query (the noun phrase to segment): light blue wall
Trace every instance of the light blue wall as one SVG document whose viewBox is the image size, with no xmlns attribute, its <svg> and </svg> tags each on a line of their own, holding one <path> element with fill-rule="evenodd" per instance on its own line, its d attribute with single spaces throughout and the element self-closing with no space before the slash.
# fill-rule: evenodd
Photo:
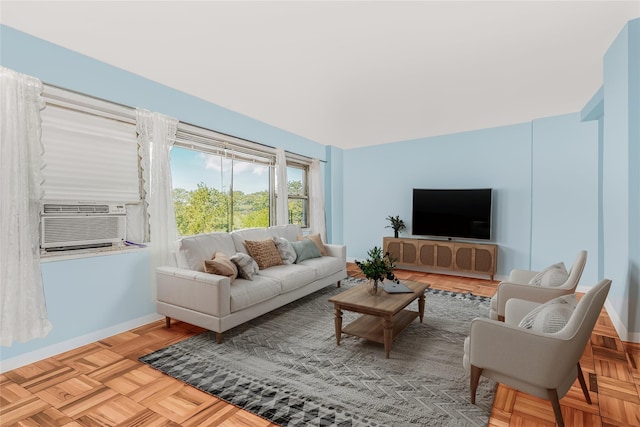
<svg viewBox="0 0 640 427">
<path fill-rule="evenodd" d="M 531 264 L 532 270 L 539 270 L 562 260 L 569 269 L 578 252 L 583 249 L 588 251 L 588 261 L 581 280 L 581 285 L 591 286 L 598 282 L 598 129 L 597 122 L 581 122 L 580 113 L 533 120 L 532 223 Z"/>
<path fill-rule="evenodd" d="M 608 298 L 612 317 L 617 318 L 623 323 L 629 334 L 635 334 L 635 338 L 640 338 L 640 306 L 638 302 L 640 294 L 639 268 L 640 264 L 640 81 L 640 18 L 628 23 L 608 50 L 604 58 L 604 110 L 602 123 L 603 131 L 603 166 L 602 183 L 603 205 L 603 230 L 604 276 L 611 279 L 613 283 Z"/>
<path fill-rule="evenodd" d="M 44 82 L 133 107 L 142 107 L 178 118 L 179 120 L 275 147 L 282 147 L 292 152 L 325 160 L 326 151 L 325 146 L 266 124 L 165 86 L 5 26 L 0 24 L 0 65 L 38 78 Z M 150 268 L 148 256 L 142 253 L 131 253 L 54 262 L 43 264 L 42 268 L 47 308 L 54 328 L 47 338 L 1 348 L 0 360 L 5 360 L 152 314 L 156 312 L 150 289 Z"/>
<path fill-rule="evenodd" d="M 390 215 L 399 215 L 407 225 L 406 236 L 411 234 L 412 188 L 494 188 L 493 219 L 493 242 L 499 245 L 497 274 L 507 276 L 510 269 L 517 267 L 524 268 L 529 267 L 531 224 L 531 123 L 515 125 L 348 150 L 344 154 L 344 241 L 348 249 L 348 257 L 357 259 L 365 257 L 368 249 L 382 245 L 382 237 L 393 235 L 392 230 L 384 228 L 390 223 L 384 219 Z"/>
<path fill-rule="evenodd" d="M 343 150 L 337 147 L 331 146 L 327 146 L 327 163 L 329 166 L 328 177 L 325 181 L 330 188 L 330 198 L 329 203 L 326 203 L 327 215 L 327 232 L 328 240 L 336 244 L 343 244 L 343 214 L 344 210 L 343 201 L 343 186 L 344 178 L 343 173 L 344 169 L 343 154 Z"/>
<path fill-rule="evenodd" d="M 100 256 L 55 262 L 42 262 L 42 273 L 48 317 L 54 328 L 44 339 L 35 339 L 28 342 L 15 344 L 11 347 L 2 347 L 2 361 L 48 346 L 56 344 L 155 313 L 155 304 L 151 302 L 149 251 L 142 249 L 131 253 Z"/>
</svg>

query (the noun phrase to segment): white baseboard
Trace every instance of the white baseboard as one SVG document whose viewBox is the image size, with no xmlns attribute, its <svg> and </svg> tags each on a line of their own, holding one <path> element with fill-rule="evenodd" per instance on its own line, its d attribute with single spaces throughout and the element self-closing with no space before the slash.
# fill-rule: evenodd
<svg viewBox="0 0 640 427">
<path fill-rule="evenodd" d="M 636 332 L 629 332 L 617 313 L 607 298 L 604 305 L 616 331 L 622 341 L 637 343 L 640 343 L 640 333 Z"/>
<path fill-rule="evenodd" d="M 155 313 L 149 315 L 130 320 L 101 330 L 96 331 L 39 349 L 28 353 L 5 360 L 0 361 L 0 374 L 56 355 L 103 339 L 153 322 L 164 318 L 165 317 Z"/>
</svg>

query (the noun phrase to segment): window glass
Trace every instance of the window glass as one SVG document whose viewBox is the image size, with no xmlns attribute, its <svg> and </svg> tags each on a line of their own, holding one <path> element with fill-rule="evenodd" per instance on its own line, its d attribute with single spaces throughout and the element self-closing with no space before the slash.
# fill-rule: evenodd
<svg viewBox="0 0 640 427">
<path fill-rule="evenodd" d="M 183 236 L 218 231 L 227 231 L 252 227 L 267 227 L 270 223 L 269 211 L 270 203 L 270 181 L 269 166 L 265 164 L 231 158 L 229 153 L 222 151 L 218 153 L 208 153 L 183 147 L 174 146 L 171 151 L 171 167 L 175 210 L 178 233 Z"/>
<path fill-rule="evenodd" d="M 307 173 L 307 168 L 304 166 L 287 166 L 288 192 L 289 224 L 297 224 L 304 228 L 308 226 L 308 196 Z"/>
</svg>

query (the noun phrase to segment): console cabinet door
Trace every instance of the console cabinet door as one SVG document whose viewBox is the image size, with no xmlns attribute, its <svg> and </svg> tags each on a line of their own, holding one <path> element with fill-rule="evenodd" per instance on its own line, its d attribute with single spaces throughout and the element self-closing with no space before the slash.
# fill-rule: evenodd
<svg viewBox="0 0 640 427">
<path fill-rule="evenodd" d="M 385 237 L 383 240 L 383 252 L 389 252 L 392 257 L 397 259 L 396 264 L 399 266 L 404 265 L 417 266 L 418 249 L 418 245 L 417 241 L 412 239 L 390 238 Z"/>
<path fill-rule="evenodd" d="M 449 270 L 453 270 L 454 251 L 454 247 L 453 243 L 437 241 L 420 240 L 418 244 L 418 266 L 430 267 L 436 269 Z"/>
<path fill-rule="evenodd" d="M 455 257 L 454 270 L 464 272 L 486 274 L 490 275 L 492 279 L 495 273 L 495 257 L 496 249 L 495 245 L 485 245 L 473 244 L 455 243 Z"/>
</svg>

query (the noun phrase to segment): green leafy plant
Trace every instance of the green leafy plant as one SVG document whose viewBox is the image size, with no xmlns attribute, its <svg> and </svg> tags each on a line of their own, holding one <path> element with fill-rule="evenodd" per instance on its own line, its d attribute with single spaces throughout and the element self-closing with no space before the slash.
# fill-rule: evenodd
<svg viewBox="0 0 640 427">
<path fill-rule="evenodd" d="M 390 215 L 386 219 L 392 224 L 385 227 L 386 228 L 392 228 L 394 231 L 394 237 L 398 239 L 399 232 L 405 230 L 406 228 L 404 221 L 397 215 L 396 217 Z"/>
<path fill-rule="evenodd" d="M 368 258 L 364 261 L 355 260 L 355 264 L 361 269 L 366 278 L 379 282 L 381 282 L 386 279 L 399 283 L 393 272 L 397 259 L 391 256 L 389 252 L 383 253 L 381 248 L 377 247 L 377 246 L 367 252 Z"/>
</svg>

